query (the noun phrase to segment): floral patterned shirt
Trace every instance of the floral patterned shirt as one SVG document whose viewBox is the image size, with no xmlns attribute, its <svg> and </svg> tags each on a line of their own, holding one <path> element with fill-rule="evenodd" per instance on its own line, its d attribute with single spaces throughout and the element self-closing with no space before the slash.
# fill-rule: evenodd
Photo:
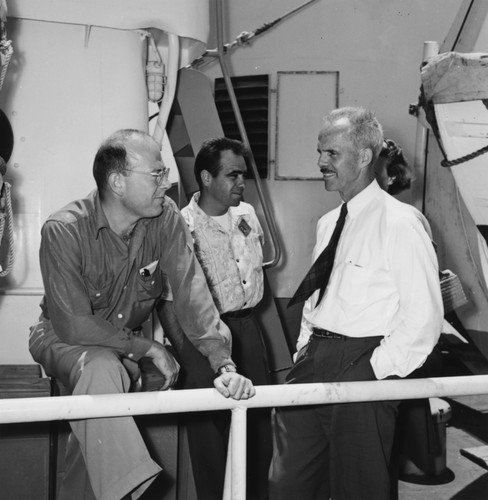
<svg viewBox="0 0 488 500">
<path fill-rule="evenodd" d="M 248 203 L 242 202 L 236 207 L 230 207 L 227 213 L 230 223 L 230 231 L 225 230 L 223 226 L 206 214 L 198 205 L 199 193 L 195 193 L 188 206 L 182 209 L 182 214 L 190 229 L 194 242 L 196 255 L 202 267 L 217 308 L 221 314 L 228 312 L 254 307 L 259 303 L 263 295 L 263 272 L 262 268 L 263 260 L 262 246 L 264 242 L 263 231 L 258 220 L 253 207 Z"/>
</svg>

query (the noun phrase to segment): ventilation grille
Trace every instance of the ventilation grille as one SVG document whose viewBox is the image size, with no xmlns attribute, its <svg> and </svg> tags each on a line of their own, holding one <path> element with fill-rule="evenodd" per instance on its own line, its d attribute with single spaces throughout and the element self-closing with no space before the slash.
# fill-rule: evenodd
<svg viewBox="0 0 488 500">
<path fill-rule="evenodd" d="M 249 76 L 232 77 L 231 80 L 242 117 L 244 125 L 260 177 L 267 178 L 268 174 L 268 130 L 269 86 L 269 75 L 253 75 Z M 215 102 L 225 136 L 235 139 L 241 140 L 240 134 L 225 83 L 224 78 L 216 78 L 215 83 Z"/>
</svg>

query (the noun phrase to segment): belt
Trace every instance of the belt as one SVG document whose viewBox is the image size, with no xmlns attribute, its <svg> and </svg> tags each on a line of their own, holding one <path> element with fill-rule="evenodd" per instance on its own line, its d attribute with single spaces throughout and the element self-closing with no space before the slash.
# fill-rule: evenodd
<svg viewBox="0 0 488 500">
<path fill-rule="evenodd" d="M 248 308 L 244 309 L 233 311 L 228 312 L 221 314 L 221 318 L 224 319 L 235 319 L 242 318 L 248 316 L 253 312 L 253 308 Z"/>
<path fill-rule="evenodd" d="M 315 338 L 326 339 L 331 339 L 346 340 L 350 338 L 351 337 L 346 336 L 323 329 L 314 327 L 312 333 Z"/>
</svg>

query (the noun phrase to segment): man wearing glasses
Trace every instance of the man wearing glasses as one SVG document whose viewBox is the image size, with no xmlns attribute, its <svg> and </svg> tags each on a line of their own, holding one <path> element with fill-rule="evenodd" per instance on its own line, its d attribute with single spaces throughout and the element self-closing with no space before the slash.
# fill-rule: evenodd
<svg viewBox="0 0 488 500">
<path fill-rule="evenodd" d="M 164 196 L 170 185 L 157 143 L 145 133 L 134 130 L 122 130 L 113 134 L 100 146 L 92 170 L 98 188 L 86 198 L 72 203 L 49 217 L 42 229 L 40 260 L 45 293 L 41 306 L 42 312 L 39 322 L 31 328 L 29 347 L 33 358 L 43 366 L 47 374 L 56 378 L 74 394 L 103 394 L 128 392 L 140 374 L 138 362 L 142 357 L 149 358 L 165 379 L 160 390 L 169 389 L 177 380 L 179 365 L 163 345 L 142 335 L 141 326 L 150 316 L 160 298 L 165 295 L 164 282 L 171 284 L 174 311 L 188 338 L 207 359 L 215 372 L 234 364 L 230 356 L 230 332 L 220 318 L 207 287 L 204 275 L 195 257 L 190 233 L 175 204 Z M 72 434 L 68 443 L 65 473 L 59 499 L 84 499 L 139 498 L 162 469 L 151 459 L 132 416 L 71 421 Z M 253 396 L 255 391 L 250 381 L 236 372 L 223 370 L 213 385 L 226 397 L 245 399 Z"/>
</svg>

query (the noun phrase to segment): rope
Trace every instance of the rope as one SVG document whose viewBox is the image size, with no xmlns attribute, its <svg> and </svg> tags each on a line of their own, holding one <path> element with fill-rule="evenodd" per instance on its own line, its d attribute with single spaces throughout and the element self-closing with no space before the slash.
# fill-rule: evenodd
<svg viewBox="0 0 488 500">
<path fill-rule="evenodd" d="M 0 76 L 0 90 L 2 89 L 8 65 L 12 56 L 13 52 L 12 42 L 9 40 L 7 40 L 7 29 L 6 31 L 7 15 L 8 11 L 7 7 L 6 0 L 0 0 L 0 65 L 1 69 Z"/>
<path fill-rule="evenodd" d="M 10 184 L 6 182 L 4 184 L 6 203 L 5 212 L 0 213 L 0 244 L 2 242 L 6 221 L 7 223 L 7 241 L 8 247 L 7 264 L 4 269 L 0 264 L 0 277 L 4 277 L 8 275 L 13 268 L 14 258 L 13 246 L 14 241 L 13 218 L 12 208 L 11 203 Z"/>
<path fill-rule="evenodd" d="M 14 238 L 13 219 L 11 200 L 10 184 L 6 182 L 3 183 L 5 194 L 5 212 L 0 205 L 0 244 L 2 243 L 5 226 L 7 223 L 7 264 L 5 268 L 0 262 L 0 277 L 4 277 L 8 275 L 12 269 L 14 260 L 13 245 Z M 13 53 L 12 41 L 7 40 L 7 32 L 6 28 L 7 18 L 7 5 L 6 0 L 0 0 L 0 65 L 1 69 L 0 74 L 0 90 L 2 89 L 8 65 Z M 3 178 L 4 171 L 0 174 L 0 178 Z M 2 164 L 5 165 L 2 158 Z"/>
<path fill-rule="evenodd" d="M 0 63 L 1 67 L 0 80 L 0 90 L 2 89 L 8 66 L 11 58 L 13 54 L 13 49 L 11 41 L 2 39 L 0 42 Z"/>
<path fill-rule="evenodd" d="M 313 3 L 316 0 L 309 0 L 294 8 L 288 12 L 281 16 L 270 22 L 265 23 L 260 27 L 255 30 L 250 32 L 244 31 L 236 37 L 236 38 L 233 42 L 229 43 L 224 46 L 224 52 L 232 48 L 237 45 L 240 46 L 247 44 L 253 38 L 268 30 L 274 26 L 278 23 L 286 19 L 297 12 L 305 7 L 309 4 Z"/>
<path fill-rule="evenodd" d="M 222 50 L 225 53 L 237 46 L 240 47 L 244 46 L 250 42 L 255 36 L 258 36 L 265 32 L 280 22 L 286 19 L 317 0 L 308 0 L 272 21 L 264 23 L 262 26 L 250 32 L 244 31 L 239 34 L 234 41 L 231 42 L 224 45 Z M 199 57 L 192 61 L 186 68 L 200 68 L 213 61 L 212 57 L 209 61 L 204 58 L 217 51 L 215 50 L 207 51 Z"/>
<path fill-rule="evenodd" d="M 471 153 L 461 157 L 453 160 L 449 160 L 445 159 L 441 161 L 441 166 L 444 167 L 449 167 L 460 164 L 475 158 L 484 154 L 488 152 L 488 146 L 485 146 Z"/>
</svg>

